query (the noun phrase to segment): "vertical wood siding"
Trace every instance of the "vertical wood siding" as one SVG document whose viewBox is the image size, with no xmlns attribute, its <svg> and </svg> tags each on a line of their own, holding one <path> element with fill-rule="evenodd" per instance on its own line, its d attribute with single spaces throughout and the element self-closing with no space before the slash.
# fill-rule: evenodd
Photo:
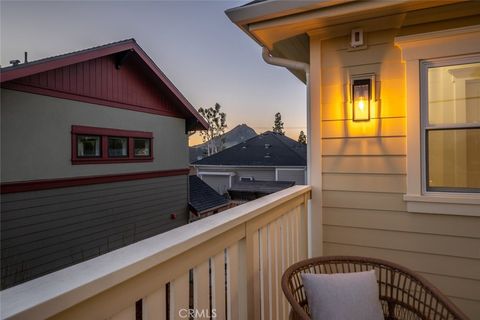
<svg viewBox="0 0 480 320">
<path fill-rule="evenodd" d="M 3 289 L 89 259 L 187 223 L 187 176 L 169 177 L 48 190 L 1 195 L 1 285 Z M 171 219 L 171 214 L 176 214 L 176 219 Z"/>
<path fill-rule="evenodd" d="M 77 97 L 98 99 L 99 105 L 103 100 L 107 105 L 113 102 L 118 103 L 117 107 L 131 108 L 136 107 L 148 112 L 172 116 L 181 116 L 181 112 L 174 103 L 167 89 L 161 90 L 165 86 L 156 81 L 133 55 L 127 58 L 123 65 L 116 69 L 116 55 L 110 55 L 37 74 L 18 79 L 4 85 L 8 88 L 12 84 L 14 89 L 25 91 L 43 89 L 43 94 L 56 96 L 58 93 L 67 94 L 73 99 Z"/>
<path fill-rule="evenodd" d="M 367 33 L 368 48 L 364 50 L 347 50 L 348 42 L 347 36 L 322 42 L 322 138 L 323 156 L 322 161 L 324 255 L 357 255 L 383 258 L 402 264 L 419 272 L 442 290 L 461 308 L 475 320 L 480 313 L 480 218 L 416 213 L 407 213 L 403 196 L 406 192 L 405 76 L 400 49 L 394 46 L 393 40 L 396 30 Z M 375 73 L 379 92 L 377 104 L 372 110 L 372 119 L 367 123 L 354 123 L 351 119 L 351 110 L 346 97 L 347 83 L 349 74 Z"/>
</svg>

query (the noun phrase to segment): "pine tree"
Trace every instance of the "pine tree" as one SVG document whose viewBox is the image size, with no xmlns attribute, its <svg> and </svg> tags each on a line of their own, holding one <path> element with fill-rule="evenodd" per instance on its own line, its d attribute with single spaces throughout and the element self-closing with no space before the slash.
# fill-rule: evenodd
<svg viewBox="0 0 480 320">
<path fill-rule="evenodd" d="M 275 115 L 274 125 L 272 128 L 273 132 L 283 135 L 285 134 L 284 129 L 284 123 L 282 122 L 281 115 L 278 111 Z"/>
<path fill-rule="evenodd" d="M 298 142 L 305 145 L 307 144 L 307 138 L 304 132 L 305 131 L 300 131 L 299 137 L 298 138 Z"/>
<path fill-rule="evenodd" d="M 226 127 L 227 129 L 226 120 L 226 115 L 224 112 L 220 112 L 221 106 L 219 103 L 215 103 L 215 107 L 205 108 L 199 108 L 199 112 L 205 119 L 209 125 L 209 129 L 207 130 L 200 131 L 200 135 L 202 136 L 204 142 L 207 142 L 207 155 L 209 156 L 221 150 L 223 146 L 224 140 L 222 139 L 213 139 L 224 134 Z"/>
</svg>

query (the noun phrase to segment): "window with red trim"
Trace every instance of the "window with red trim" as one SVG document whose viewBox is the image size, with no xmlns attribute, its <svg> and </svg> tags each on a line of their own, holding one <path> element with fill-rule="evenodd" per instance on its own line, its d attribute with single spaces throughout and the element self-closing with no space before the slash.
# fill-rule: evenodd
<svg viewBox="0 0 480 320">
<path fill-rule="evenodd" d="M 151 132 L 136 131 L 82 126 L 73 125 L 71 130 L 72 140 L 72 164 L 112 163 L 135 162 L 144 162 L 153 161 L 153 144 L 152 142 L 153 136 Z"/>
</svg>

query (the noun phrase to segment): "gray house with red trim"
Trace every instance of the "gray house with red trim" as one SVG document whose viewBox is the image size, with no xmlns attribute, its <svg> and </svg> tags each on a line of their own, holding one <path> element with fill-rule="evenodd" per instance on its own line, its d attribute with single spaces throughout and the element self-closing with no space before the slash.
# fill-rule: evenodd
<svg viewBox="0 0 480 320">
<path fill-rule="evenodd" d="M 123 41 L 1 69 L 1 287 L 6 288 L 88 259 L 187 223 L 188 217 L 188 131 L 205 129 L 208 125 L 192 106 L 133 39 Z"/>
</svg>

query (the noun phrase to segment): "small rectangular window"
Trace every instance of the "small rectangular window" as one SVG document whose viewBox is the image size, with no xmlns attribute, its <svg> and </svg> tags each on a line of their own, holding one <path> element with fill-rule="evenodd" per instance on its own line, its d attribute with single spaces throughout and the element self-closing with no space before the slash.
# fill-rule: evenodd
<svg viewBox="0 0 480 320">
<path fill-rule="evenodd" d="M 100 157 L 101 155 L 101 138 L 100 136 L 96 136 L 78 135 L 77 138 L 77 156 L 80 157 Z"/>
<path fill-rule="evenodd" d="M 480 62 L 451 59 L 443 62 L 425 62 L 426 69 L 424 86 L 426 90 L 424 115 L 424 131 L 426 182 L 426 191 L 469 192 L 480 192 Z"/>
<path fill-rule="evenodd" d="M 128 155 L 128 138 L 124 137 L 108 137 L 108 153 L 109 157 L 127 157 Z"/>
<path fill-rule="evenodd" d="M 139 162 L 149 162 L 153 161 L 153 136 L 152 132 L 92 127 L 73 125 L 71 132 L 71 138 L 72 144 L 71 146 L 72 164 L 118 163 Z"/>
<path fill-rule="evenodd" d="M 134 156 L 139 157 L 146 157 L 150 156 L 151 152 L 150 151 L 150 139 L 136 138 L 134 140 Z"/>
</svg>

